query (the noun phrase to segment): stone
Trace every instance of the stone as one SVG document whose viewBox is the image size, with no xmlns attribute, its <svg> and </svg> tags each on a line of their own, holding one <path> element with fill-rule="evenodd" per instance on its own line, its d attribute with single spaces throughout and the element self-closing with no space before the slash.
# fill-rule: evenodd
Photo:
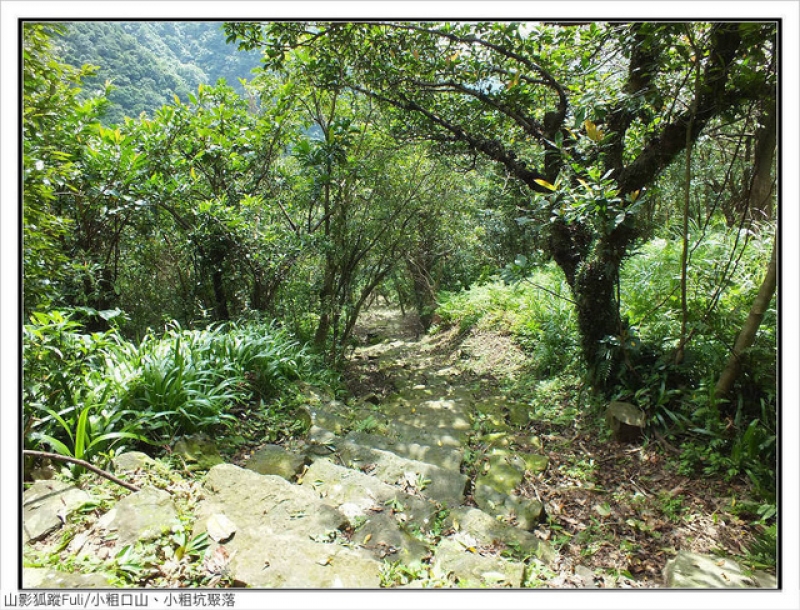
<svg viewBox="0 0 800 610">
<path fill-rule="evenodd" d="M 534 556 L 545 562 L 550 562 L 554 557 L 554 552 L 550 546 L 532 534 L 518 527 L 511 526 L 497 519 L 484 511 L 471 507 L 458 507 L 450 512 L 445 522 L 445 527 L 451 527 L 455 530 L 468 532 L 480 545 L 490 545 L 499 542 L 525 555 Z"/>
<path fill-rule="evenodd" d="M 314 425 L 309 430 L 305 439 L 308 445 L 309 458 L 313 459 L 317 456 L 325 456 L 329 455 L 335 451 L 336 445 L 340 439 L 334 432 Z"/>
<path fill-rule="evenodd" d="M 524 475 L 524 462 L 521 470 L 518 464 L 514 464 L 515 460 L 513 455 L 506 452 L 496 452 L 488 456 L 487 460 L 482 464 L 481 473 L 476 479 L 476 486 L 486 485 L 502 494 L 508 495 L 521 483 Z"/>
<path fill-rule="evenodd" d="M 129 471 L 144 470 L 157 464 L 154 459 L 142 452 L 136 451 L 131 451 L 119 455 L 114 458 L 112 462 L 115 472 Z"/>
<path fill-rule="evenodd" d="M 499 556 L 482 556 L 476 552 L 472 552 L 469 547 L 454 540 L 444 538 L 436 549 L 432 563 L 433 569 L 446 575 L 460 586 L 469 587 L 520 587 L 524 576 L 524 564 L 520 562 L 509 561 Z"/>
<path fill-rule="evenodd" d="M 96 588 L 109 588 L 111 584 L 111 575 L 96 573 L 87 574 L 62 572 L 51 568 L 33 568 L 25 567 L 22 571 L 22 589 L 35 589 L 39 588 L 50 589 L 73 589 Z"/>
<path fill-rule="evenodd" d="M 387 436 L 409 439 L 413 439 L 417 442 L 433 446 L 447 447 L 462 450 L 464 446 L 468 443 L 469 431 L 455 430 L 449 429 L 445 427 L 427 428 L 422 428 L 412 425 L 404 424 L 394 421 L 390 421 L 387 426 L 388 430 Z"/>
<path fill-rule="evenodd" d="M 409 459 L 426 462 L 450 470 L 459 471 L 464 455 L 463 449 L 456 448 L 442 445 L 425 443 L 399 435 L 390 437 L 353 431 L 345 437 L 347 441 L 388 451 Z"/>
<path fill-rule="evenodd" d="M 479 508 L 494 517 L 502 518 L 525 530 L 534 530 L 544 517 L 543 505 L 536 500 L 506 494 L 498 491 L 488 485 L 476 484 L 473 493 L 473 497 Z"/>
<path fill-rule="evenodd" d="M 237 530 L 237 525 L 222 513 L 215 513 L 208 518 L 205 525 L 209 537 L 216 542 L 226 542 L 231 539 Z"/>
<path fill-rule="evenodd" d="M 574 573 L 584 584 L 586 588 L 598 588 L 598 586 L 595 582 L 595 573 L 590 569 L 586 567 L 581 565 L 577 565 L 574 569 Z"/>
<path fill-rule="evenodd" d="M 391 452 L 360 445 L 346 440 L 340 444 L 338 455 L 344 465 L 351 468 L 359 469 L 370 466 L 371 474 L 386 483 L 417 492 L 426 498 L 445 504 L 450 507 L 459 505 L 463 502 L 465 489 L 468 479 L 466 475 L 423 462 L 402 457 Z"/>
<path fill-rule="evenodd" d="M 307 403 L 311 406 L 317 406 L 323 403 L 327 403 L 334 399 L 334 398 L 331 392 L 325 389 L 314 386 L 306 382 L 302 381 L 297 383 L 298 390 L 302 393 Z"/>
<path fill-rule="evenodd" d="M 294 419 L 299 422 L 300 422 L 303 430 L 308 430 L 313 424 L 313 419 L 312 408 L 308 405 L 301 405 L 295 409 L 294 414 Z"/>
<path fill-rule="evenodd" d="M 66 520 L 67 516 L 91 500 L 91 496 L 86 492 L 66 483 L 56 480 L 36 481 L 23 493 L 23 543 L 40 540 L 61 527 Z"/>
<path fill-rule="evenodd" d="M 312 418 L 311 425 L 327 430 L 339 435 L 343 434 L 349 427 L 349 420 L 345 417 L 339 414 L 346 409 L 344 404 L 338 401 L 330 401 L 325 407 L 319 406 L 311 406 L 310 410 Z"/>
<path fill-rule="evenodd" d="M 202 434 L 198 434 L 182 438 L 176 442 L 173 448 L 173 452 L 182 458 L 186 463 L 187 469 L 191 471 L 204 471 L 209 469 L 216 465 L 220 464 L 224 461 L 220 455 L 214 442 Z"/>
<path fill-rule="evenodd" d="M 523 462 L 527 470 L 534 474 L 537 474 L 545 471 L 549 464 L 549 458 L 540 454 L 524 453 L 520 452 L 517 455 Z"/>
<path fill-rule="evenodd" d="M 531 422 L 529 409 L 528 405 L 517 403 L 508 403 L 508 421 L 513 427 L 522 428 L 528 425 Z"/>
<path fill-rule="evenodd" d="M 420 562 L 429 552 L 427 545 L 412 535 L 408 529 L 409 524 L 399 523 L 395 515 L 388 509 L 381 512 L 368 514 L 363 522 L 359 526 L 354 534 L 353 541 L 358 543 L 364 549 L 370 552 L 376 559 L 397 562 L 406 565 L 416 562 Z M 414 520 L 414 524 L 421 523 Z"/>
<path fill-rule="evenodd" d="M 646 417 L 643 411 L 632 404 L 625 402 L 613 401 L 609 405 L 606 411 L 605 417 L 607 425 L 611 429 L 614 439 L 619 442 L 633 442 L 642 437 L 646 423 Z"/>
<path fill-rule="evenodd" d="M 111 510 L 98 520 L 98 526 L 111 533 L 116 532 L 118 544 L 122 546 L 142 541 L 153 540 L 180 524 L 177 513 L 170 494 L 164 490 L 148 487 L 122 498 Z"/>
<path fill-rule="evenodd" d="M 321 500 L 336 507 L 352 521 L 354 517 L 373 514 L 378 511 L 392 512 L 403 516 L 396 519 L 420 524 L 431 517 L 435 510 L 435 506 L 423 498 L 413 495 L 357 470 L 342 467 L 327 459 L 322 458 L 314 462 L 303 475 L 302 486 L 317 493 Z"/>
<path fill-rule="evenodd" d="M 723 588 L 727 589 L 746 588 L 777 588 L 777 582 L 773 576 L 763 572 L 756 572 L 751 576 L 746 574 L 738 564 L 730 559 L 711 555 L 705 555 L 683 551 L 679 551 L 675 558 L 668 561 L 664 569 L 666 587 L 691 589 L 696 588 L 716 589 Z"/>
<path fill-rule="evenodd" d="M 265 535 L 263 531 L 243 529 L 225 547 L 230 558 L 228 569 L 231 576 L 244 586 L 259 588 L 379 588 L 381 563 L 363 549 L 351 549 L 338 544 L 317 542 L 302 534 L 275 534 Z M 212 545 L 209 552 L 216 550 Z"/>
<path fill-rule="evenodd" d="M 266 445 L 254 453 L 247 462 L 245 468 L 264 475 L 276 475 L 293 482 L 304 466 L 307 458 L 303 455 L 291 452 L 278 445 Z"/>
<path fill-rule="evenodd" d="M 319 495 L 306 487 L 295 485 L 276 475 L 263 475 L 229 464 L 220 464 L 209 471 L 203 484 L 204 496 L 195 509 L 196 523 L 195 535 L 205 531 L 207 519 L 218 513 L 222 513 L 237 525 L 237 533 L 228 545 L 235 545 L 243 532 L 249 532 L 266 538 L 278 534 L 292 534 L 315 537 L 344 528 L 349 523 L 342 513 L 320 499 Z"/>
</svg>

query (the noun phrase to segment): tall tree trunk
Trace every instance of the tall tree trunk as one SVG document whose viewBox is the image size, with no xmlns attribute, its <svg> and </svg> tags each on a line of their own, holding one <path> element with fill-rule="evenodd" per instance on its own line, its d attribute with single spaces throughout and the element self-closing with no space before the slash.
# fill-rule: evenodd
<svg viewBox="0 0 800 610">
<path fill-rule="evenodd" d="M 576 275 L 572 292 L 576 303 L 577 323 L 580 336 L 582 356 L 588 367 L 589 379 L 599 390 L 607 390 L 613 382 L 623 358 L 620 350 L 609 350 L 603 343 L 610 336 L 615 337 L 621 335 L 622 327 L 616 295 L 619 273 L 619 264 L 600 256 L 581 265 Z"/>
<path fill-rule="evenodd" d="M 414 300 L 422 329 L 426 331 L 430 328 L 437 305 L 436 282 L 432 276 L 433 258 L 428 252 L 419 252 L 407 258 L 407 267 L 412 280 L 412 287 Z"/>
<path fill-rule="evenodd" d="M 328 260 L 326 263 L 326 267 L 323 284 L 319 294 L 320 298 L 320 318 L 314 338 L 314 346 L 323 354 L 331 325 L 331 317 L 334 304 L 334 290 L 335 270 L 332 261 Z"/>
<path fill-rule="evenodd" d="M 763 123 L 756 132 L 756 137 L 753 174 L 748 196 L 748 206 L 750 217 L 757 221 L 770 220 L 773 214 L 773 201 L 774 181 L 772 177 L 772 168 L 776 147 L 777 130 L 776 126 L 776 108 L 774 103 L 771 103 L 761 117 Z"/>
<path fill-rule="evenodd" d="M 589 379 L 601 392 L 610 389 L 624 361 L 623 349 L 612 349 L 603 343 L 609 337 L 620 337 L 625 329 L 620 316 L 617 295 L 620 265 L 627 253 L 629 245 L 637 235 L 635 228 L 625 221 L 605 237 L 594 238 L 590 228 L 580 224 L 555 223 L 551 226 L 550 245 L 555 260 L 564 273 L 575 300 L 577 324 L 580 337 L 582 358 L 586 364 Z"/>
<path fill-rule="evenodd" d="M 776 290 L 776 239 L 773 245 L 771 257 L 766 274 L 743 327 L 737 338 L 726 365 L 715 387 L 716 396 L 722 398 L 729 394 L 740 371 L 743 353 L 755 342 L 755 337 L 764 315 Z"/>
<path fill-rule="evenodd" d="M 681 323 L 679 343 L 674 358 L 675 364 L 679 364 L 683 361 L 685 349 L 688 340 L 687 333 L 689 316 L 687 291 L 688 281 L 689 241 L 689 221 L 691 197 L 692 163 L 692 154 L 693 142 L 691 138 L 697 112 L 700 82 L 700 67 L 699 60 L 695 59 L 695 89 L 686 133 L 684 179 L 684 191 L 682 217 L 682 245 L 680 265 Z M 699 57 L 699 51 L 695 48 L 696 58 Z"/>
</svg>

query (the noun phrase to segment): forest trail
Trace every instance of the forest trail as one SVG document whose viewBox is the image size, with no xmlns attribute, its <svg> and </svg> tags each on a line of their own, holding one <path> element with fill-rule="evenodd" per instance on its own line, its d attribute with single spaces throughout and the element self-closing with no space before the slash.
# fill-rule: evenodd
<svg viewBox="0 0 800 610">
<path fill-rule="evenodd" d="M 543 515 L 541 503 L 512 494 L 527 470 L 546 466 L 545 456 L 514 454 L 498 447 L 477 477 L 471 469 L 476 465 L 469 447 L 475 430 L 476 408 L 487 409 L 468 388 L 475 374 L 460 367 L 452 335 L 420 336 L 414 318 L 389 310 L 372 310 L 357 331 L 366 344 L 354 350 L 348 375 L 354 398 L 347 404 L 322 398 L 307 407 L 311 426 L 303 448 L 311 463 L 298 477 L 300 487 L 314 492 L 313 500 L 335 509 L 347 520 L 334 534 L 312 521 L 303 530 L 312 540 L 287 545 L 298 551 L 292 562 L 281 566 L 271 562 L 269 570 L 237 570 L 238 578 L 253 586 L 365 587 L 388 586 L 424 587 L 471 586 L 475 587 L 522 586 L 534 565 L 545 565 L 554 555 L 549 546 L 531 533 Z M 500 397 L 495 397 L 495 412 L 503 418 Z"/>
<path fill-rule="evenodd" d="M 207 585 L 265 588 L 590 587 L 662 587 L 667 556 L 677 555 L 672 586 L 774 586 L 774 577 L 762 574 L 755 584 L 735 564 L 692 553 L 664 553 L 667 546 L 708 553 L 714 540 L 736 539 L 736 524 L 717 526 L 710 511 L 683 525 L 658 518 L 649 505 L 621 501 L 628 492 L 626 480 L 655 481 L 674 487 L 674 483 L 642 448 L 597 442 L 580 432 L 578 421 L 558 430 L 550 423 L 532 421 L 530 407 L 500 392 L 496 374 L 511 374 L 521 363 L 509 340 L 495 334 L 459 334 L 458 329 L 421 335 L 413 317 L 380 309 L 369 311 L 357 331 L 362 343 L 352 352 L 346 378 L 352 396 L 345 403 L 309 386 L 299 417 L 306 419 L 308 434 L 280 445 L 264 445 L 225 464 L 211 441 L 180 441 L 172 450 L 206 475 L 187 479 L 159 461 L 132 451 L 113 460 L 117 474 L 142 486 L 84 525 L 67 547 L 76 563 L 105 560 L 104 568 L 70 573 L 51 568 L 24 568 L 24 587 L 113 587 L 114 575 L 105 571 L 127 547 L 144 548 L 181 529 L 180 512 L 193 524 L 181 548 L 191 549 L 189 541 L 206 534 L 210 542 L 198 566 L 190 569 L 184 560 L 158 562 L 142 578 L 143 586 L 156 577 L 166 584 L 188 586 L 186 578 L 199 578 Z M 25 494 L 25 537 L 45 553 L 59 541 L 64 516 L 91 502 L 95 489 L 79 490 L 59 481 L 37 481 Z M 640 550 L 609 542 L 609 532 L 633 522 L 626 540 L 636 540 Z M 573 454 L 617 465 L 626 476 L 582 466 Z M 639 578 L 621 574 L 616 564 L 638 569 Z M 549 524 L 544 509 L 553 510 Z"/>
</svg>

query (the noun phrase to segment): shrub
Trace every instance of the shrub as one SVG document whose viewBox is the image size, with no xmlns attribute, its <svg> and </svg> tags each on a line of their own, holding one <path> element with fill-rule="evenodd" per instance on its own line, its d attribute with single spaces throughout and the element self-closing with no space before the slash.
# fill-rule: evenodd
<svg viewBox="0 0 800 610">
<path fill-rule="evenodd" d="M 256 321 L 186 331 L 173 321 L 161 336 L 147 334 L 138 346 L 127 342 L 113 329 L 105 333 L 84 334 L 80 323 L 72 319 L 76 312 L 36 313 L 24 328 L 23 382 L 26 448 L 38 448 L 44 445 L 59 453 L 92 460 L 122 447 L 122 441 L 164 443 L 180 434 L 219 431 L 236 421 L 236 409 L 246 406 L 267 409 L 266 402 L 280 402 L 283 396 L 291 396 L 294 381 L 330 381 L 328 374 L 315 357 L 283 330 L 270 323 Z"/>
</svg>

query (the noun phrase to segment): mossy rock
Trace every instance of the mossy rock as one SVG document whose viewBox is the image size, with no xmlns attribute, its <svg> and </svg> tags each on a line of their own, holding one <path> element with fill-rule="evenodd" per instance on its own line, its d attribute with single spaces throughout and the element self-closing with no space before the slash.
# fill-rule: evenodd
<svg viewBox="0 0 800 610">
<path fill-rule="evenodd" d="M 201 471 L 208 470 L 215 466 L 224 462 L 214 442 L 202 434 L 182 438 L 176 442 L 173 448 L 173 453 L 183 458 L 186 463 L 188 471 Z"/>
<path fill-rule="evenodd" d="M 289 481 L 294 481 L 296 477 L 302 469 L 306 461 L 305 455 L 293 453 L 277 445 L 266 445 L 253 454 L 247 462 L 246 468 L 260 474 L 269 475 L 277 475 Z"/>
</svg>

